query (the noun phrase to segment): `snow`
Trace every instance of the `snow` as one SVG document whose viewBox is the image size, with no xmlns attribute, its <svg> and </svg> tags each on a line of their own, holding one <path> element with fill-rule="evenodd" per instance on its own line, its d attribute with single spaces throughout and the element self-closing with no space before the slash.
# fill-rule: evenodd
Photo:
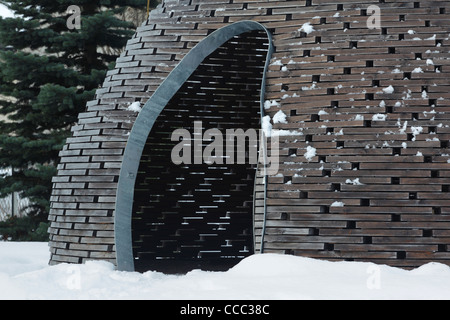
<svg viewBox="0 0 450 320">
<path fill-rule="evenodd" d="M 299 30 L 298 28 L 298 31 L 302 31 L 306 33 L 307 34 L 309 34 L 313 32 L 314 31 L 315 31 L 314 27 L 312 26 L 310 22 L 306 22 L 306 24 L 305 22 Z"/>
<path fill-rule="evenodd" d="M 393 86 L 391 85 L 388 87 L 383 89 L 383 92 L 387 94 L 392 94 L 395 90 Z"/>
<path fill-rule="evenodd" d="M 282 62 L 280 61 L 282 60 L 275 60 L 272 64 L 271 62 L 271 66 L 277 66 L 275 65 L 279 66 L 283 66 Z"/>
<path fill-rule="evenodd" d="M 406 131 L 408 123 L 408 121 L 405 121 L 402 127 L 401 126 L 400 119 L 398 123 L 399 127 L 399 132 L 402 134 L 404 134 Z"/>
<path fill-rule="evenodd" d="M 364 185 L 360 182 L 359 178 L 356 178 L 352 180 L 351 179 L 347 179 L 345 183 L 347 184 L 358 185 Z"/>
<path fill-rule="evenodd" d="M 419 126 L 411 126 L 411 130 L 413 135 L 412 141 L 416 141 L 416 136 L 423 132 L 423 127 Z"/>
<path fill-rule="evenodd" d="M 375 114 L 374 116 L 373 114 L 372 121 L 385 121 L 387 117 L 387 115 L 385 114 Z"/>
<path fill-rule="evenodd" d="M 309 161 L 311 161 L 316 155 L 316 148 L 309 146 L 308 146 L 306 150 L 307 150 L 305 154 L 304 155 L 305 158 Z"/>
<path fill-rule="evenodd" d="M 415 68 L 412 72 L 413 73 L 424 73 L 423 69 L 420 67 Z"/>
<path fill-rule="evenodd" d="M 272 137 L 289 136 L 298 136 L 303 135 L 303 132 L 295 130 L 285 130 L 275 129 L 271 131 L 271 135 Z"/>
<path fill-rule="evenodd" d="M 332 203 L 331 206 L 332 207 L 344 207 L 345 205 L 344 203 L 339 201 L 336 201 Z"/>
<path fill-rule="evenodd" d="M 275 100 L 267 100 L 266 102 L 265 100 L 264 107 L 265 109 L 269 109 L 273 106 L 279 107 L 281 106 L 280 103 Z"/>
<path fill-rule="evenodd" d="M 353 262 L 333 262 L 293 256 L 269 254 L 249 256 L 227 272 L 207 272 L 195 270 L 185 275 L 166 275 L 156 272 L 137 273 L 116 271 L 112 264 L 100 261 L 96 262 L 90 261 L 83 265 L 62 264 L 48 267 L 49 252 L 47 243 L 20 243 L 0 242 L 0 299 L 41 300 L 226 300 L 446 300 L 450 298 L 450 267 L 437 263 L 429 263 L 411 271 L 371 263 Z"/>
<path fill-rule="evenodd" d="M 133 103 L 128 106 L 127 110 L 139 113 L 142 109 L 141 107 L 141 103 L 139 102 L 135 102 Z"/>
<path fill-rule="evenodd" d="M 272 131 L 271 117 L 269 116 L 264 116 L 262 120 L 262 129 L 266 137 L 271 137 Z"/>
<path fill-rule="evenodd" d="M 0 5 L 0 16 L 4 18 L 15 18 L 14 13 L 5 6 L 1 4 Z"/>
<path fill-rule="evenodd" d="M 302 91 L 308 91 L 316 88 L 316 83 L 313 83 L 310 87 L 306 86 L 304 86 L 302 87 Z"/>
<path fill-rule="evenodd" d="M 10 276 L 13 276 L 43 268 L 47 266 L 49 259 L 49 248 L 47 243 L 33 242 L 4 242 L 0 241 L 0 279 L 2 274 L 6 274 Z M 1 281 L 0 282 L 0 288 L 2 288 Z"/>
<path fill-rule="evenodd" d="M 273 120 L 272 118 L 274 124 L 279 123 L 287 123 L 286 117 L 287 117 L 285 113 L 281 110 L 280 110 L 274 115 Z"/>
</svg>

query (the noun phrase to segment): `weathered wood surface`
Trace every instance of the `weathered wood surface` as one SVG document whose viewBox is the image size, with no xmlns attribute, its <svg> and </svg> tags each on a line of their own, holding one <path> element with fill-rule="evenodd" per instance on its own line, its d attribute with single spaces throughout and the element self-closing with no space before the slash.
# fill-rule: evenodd
<svg viewBox="0 0 450 320">
<path fill-rule="evenodd" d="M 117 181 L 124 148 L 136 114 L 125 109 L 134 101 L 145 102 L 173 68 L 193 46 L 214 30 L 236 21 L 252 20 L 261 22 L 273 32 L 276 50 L 268 74 L 267 100 L 276 101 L 278 105 L 266 110 L 271 117 L 281 109 L 288 117 L 288 124 L 274 124 L 275 129 L 295 130 L 303 134 L 281 137 L 280 177 L 269 177 L 267 228 L 264 246 L 266 252 L 291 254 L 335 260 L 369 261 L 403 267 L 415 267 L 430 261 L 450 263 L 450 198 L 450 153 L 448 149 L 450 137 L 450 62 L 449 58 L 450 6 L 447 1 L 336 1 L 332 0 L 276 1 L 165 0 L 161 8 L 153 11 L 149 21 L 140 27 L 117 62 L 116 68 L 109 72 L 102 86 L 72 129 L 73 134 L 62 151 L 58 174 L 54 179 L 51 215 L 51 263 L 68 262 L 80 263 L 90 259 L 115 260 L 113 222 Z M 368 30 L 366 24 L 370 4 L 381 7 L 381 29 Z M 257 241 L 261 240 L 263 185 L 259 183 L 255 213 Z M 308 161 L 304 156 L 307 146 L 316 148 L 316 155 Z M 310 35 L 298 30 L 308 21 L 315 29 Z M 391 86 L 395 91 L 382 90 Z"/>
</svg>

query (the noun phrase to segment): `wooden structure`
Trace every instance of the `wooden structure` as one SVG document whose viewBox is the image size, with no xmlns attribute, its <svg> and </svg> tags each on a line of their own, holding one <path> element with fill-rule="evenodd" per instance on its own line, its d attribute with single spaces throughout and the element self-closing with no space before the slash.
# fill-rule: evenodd
<svg viewBox="0 0 450 320">
<path fill-rule="evenodd" d="M 50 220 L 51 264 L 63 262 L 78 263 L 95 259 L 118 262 L 118 252 L 131 252 L 134 265 L 124 264 L 121 269 L 184 271 L 192 268 L 225 269 L 251 253 L 261 251 L 335 260 L 368 261 L 407 268 L 416 267 L 431 261 L 450 264 L 450 150 L 449 58 L 450 8 L 447 1 L 356 1 L 306 0 L 300 1 L 190 0 L 166 0 L 137 31 L 92 101 L 87 105 L 65 146 L 54 182 Z M 288 121 L 273 124 L 273 130 L 280 130 L 280 170 L 278 175 L 263 178 L 261 167 L 249 168 L 173 167 L 168 158 L 169 142 L 160 144 L 175 127 L 191 128 L 193 119 L 203 119 L 213 127 L 225 128 L 232 123 L 237 127 L 256 128 L 261 116 L 268 115 L 273 118 L 281 109 Z M 145 116 L 129 110 L 128 106 L 138 100 L 144 106 L 188 53 L 215 31 L 242 21 L 258 22 L 265 30 L 255 28 L 237 34 L 212 51 L 173 95 L 171 100 L 163 102 L 160 117 L 155 116 L 141 157 L 137 176 L 128 175 L 137 183 L 128 186 L 134 200 L 130 230 L 125 230 L 132 248 L 116 250 L 122 245 L 116 235 L 123 235 L 120 207 L 123 203 L 119 186 L 125 173 L 124 162 L 136 120 Z M 270 66 L 264 69 L 264 58 L 273 44 Z M 263 93 L 266 108 L 259 109 L 258 98 Z M 373 15 L 372 4 L 380 7 L 380 16 Z M 380 29 L 367 22 L 379 18 Z M 230 78 L 235 99 L 230 98 Z"/>
</svg>

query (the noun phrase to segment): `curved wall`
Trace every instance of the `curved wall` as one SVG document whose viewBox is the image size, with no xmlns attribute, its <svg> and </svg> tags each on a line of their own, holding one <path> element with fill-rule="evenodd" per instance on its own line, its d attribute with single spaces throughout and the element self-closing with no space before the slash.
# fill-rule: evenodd
<svg viewBox="0 0 450 320">
<path fill-rule="evenodd" d="M 72 130 L 73 134 L 62 151 L 58 174 L 55 178 L 52 199 L 50 237 L 51 263 L 67 262 L 78 263 L 97 258 L 115 262 L 114 221 L 117 185 L 126 143 L 137 114 L 126 107 L 138 100 L 143 105 L 190 49 L 215 30 L 237 21 L 248 20 L 258 21 L 271 31 L 275 47 L 271 65 L 267 74 L 266 113 L 272 117 L 281 110 L 287 117 L 287 123 L 277 123 L 272 127 L 280 133 L 280 174 L 268 178 L 264 252 L 291 254 L 334 260 L 369 261 L 403 267 L 416 267 L 430 261 L 450 263 L 450 201 L 449 102 L 449 62 L 450 6 L 444 1 L 342 1 L 320 0 L 292 1 L 251 1 L 167 0 L 136 33 L 99 90 Z M 255 211 L 257 242 L 261 240 L 263 221 L 262 193 L 258 193 Z M 380 8 L 380 18 L 370 9 L 372 4 Z M 376 29 L 368 21 L 381 23 Z M 260 183 L 256 190 L 263 191 Z"/>
</svg>

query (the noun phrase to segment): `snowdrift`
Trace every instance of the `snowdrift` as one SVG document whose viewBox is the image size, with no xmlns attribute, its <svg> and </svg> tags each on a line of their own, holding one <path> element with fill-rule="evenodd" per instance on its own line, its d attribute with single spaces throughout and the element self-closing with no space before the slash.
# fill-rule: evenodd
<svg viewBox="0 0 450 320">
<path fill-rule="evenodd" d="M 414 270 L 410 271 L 369 263 L 343 262 L 331 262 L 291 256 L 267 254 L 251 256 L 227 272 L 206 272 L 195 270 L 183 276 L 166 275 L 155 272 L 140 273 L 116 271 L 112 264 L 105 262 L 89 262 L 83 265 L 73 265 L 63 264 L 55 266 L 48 266 L 49 253 L 47 243 L 16 243 L 0 242 L 0 299 L 36 299 L 57 300 L 90 299 L 104 300 L 111 299 L 198 300 L 298 300 L 317 299 L 346 300 L 387 299 L 391 300 L 410 299 L 431 300 L 450 299 L 450 267 L 442 264 L 430 263 Z"/>
</svg>

